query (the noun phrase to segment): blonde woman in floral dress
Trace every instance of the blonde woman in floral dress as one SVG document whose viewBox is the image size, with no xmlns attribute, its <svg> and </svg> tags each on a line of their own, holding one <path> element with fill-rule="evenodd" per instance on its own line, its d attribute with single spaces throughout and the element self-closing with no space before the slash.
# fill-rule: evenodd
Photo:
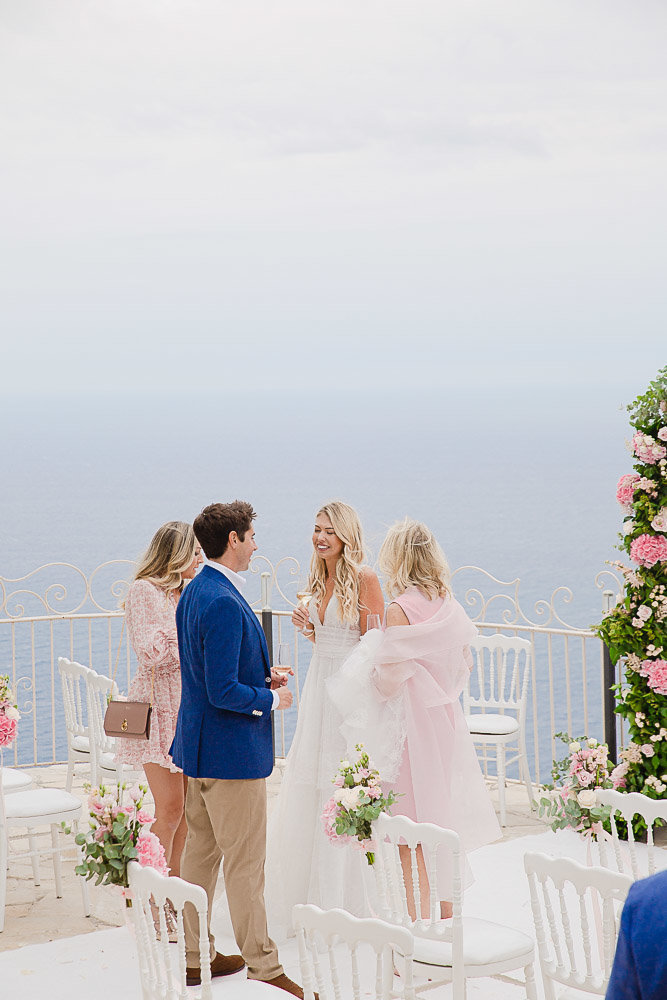
<svg viewBox="0 0 667 1000">
<path fill-rule="evenodd" d="M 128 700 L 152 702 L 150 737 L 148 741 L 121 739 L 117 759 L 132 768 L 143 768 L 155 803 L 155 820 L 152 829 L 162 843 L 171 875 L 180 875 L 180 860 L 186 836 L 185 803 L 187 780 L 169 755 L 180 703 L 181 685 L 175 610 L 185 583 L 193 578 L 202 561 L 201 548 L 189 523 L 174 521 L 159 528 L 141 560 L 125 601 L 125 619 L 130 640 L 138 660 L 138 667 L 128 693 Z"/>
<path fill-rule="evenodd" d="M 291 914 L 294 903 L 313 903 L 324 908 L 341 907 L 361 915 L 365 907 L 363 876 L 364 854 L 353 850 L 340 850 L 328 841 L 321 822 L 322 808 L 334 789 L 332 783 L 346 748 L 326 694 L 326 680 L 335 674 L 366 631 L 367 615 L 384 613 L 384 600 L 376 574 L 363 563 L 362 525 L 354 508 L 335 500 L 322 506 L 316 516 L 312 539 L 313 550 L 307 589 L 312 595 L 307 608 L 298 606 L 291 619 L 314 647 L 301 698 L 297 726 L 287 760 L 278 800 L 269 825 L 267 852 L 267 909 L 271 933 L 280 939 L 291 932 Z"/>
</svg>

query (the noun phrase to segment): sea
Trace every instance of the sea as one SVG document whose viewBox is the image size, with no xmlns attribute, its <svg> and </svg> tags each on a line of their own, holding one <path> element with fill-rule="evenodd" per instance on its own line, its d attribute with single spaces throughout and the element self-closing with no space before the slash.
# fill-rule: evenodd
<svg viewBox="0 0 667 1000">
<path fill-rule="evenodd" d="M 535 621 L 538 601 L 552 602 L 569 625 L 586 628 L 602 617 L 602 588 L 595 581 L 608 560 L 621 558 L 616 546 L 622 515 L 615 498 L 616 481 L 632 467 L 626 441 L 631 435 L 621 389 L 587 385 L 459 385 L 446 391 L 371 391 L 355 384 L 353 371 L 348 385 L 335 392 L 293 387 L 267 392 L 194 390 L 187 372 L 180 395 L 93 395 L 72 384 L 47 397 L 3 401 L 3 488 L 1 494 L 0 577 L 7 593 L 32 589 L 34 581 L 70 579 L 62 607 L 77 601 L 72 566 L 87 575 L 107 560 L 136 560 L 159 524 L 172 519 L 192 520 L 203 506 L 215 500 L 249 499 L 256 511 L 257 552 L 274 564 L 288 556 L 299 562 L 282 564 L 283 593 L 291 597 L 308 564 L 313 517 L 322 503 L 338 497 L 353 505 L 361 516 L 371 565 L 389 525 L 407 515 L 423 520 L 435 532 L 453 568 L 475 565 L 504 583 L 516 580 L 523 612 Z M 38 701 L 59 698 L 50 688 L 47 646 L 36 659 Z M 11 653 L 10 625 L 0 625 L 0 655 L 7 664 Z M 2 618 L 22 600 L 26 614 L 40 613 L 35 600 L 27 594 L 4 607 Z M 43 736 L 37 731 L 21 750 L 28 760 Z M 275 588 L 271 600 L 276 609 L 287 605 Z M 59 733 L 54 751 L 61 756 L 64 744 Z M 27 642 L 16 663 L 30 656 Z M 250 585 L 258 597 L 258 577 Z"/>
</svg>

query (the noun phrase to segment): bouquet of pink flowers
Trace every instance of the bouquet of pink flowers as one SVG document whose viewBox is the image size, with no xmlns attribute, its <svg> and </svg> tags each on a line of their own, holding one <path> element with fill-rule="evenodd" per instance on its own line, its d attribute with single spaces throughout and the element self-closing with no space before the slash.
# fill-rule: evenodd
<svg viewBox="0 0 667 1000">
<path fill-rule="evenodd" d="M 21 717 L 16 705 L 10 684 L 9 675 L 0 675 L 0 749 L 10 746 L 16 738 L 17 732 L 17 723 Z"/>
<path fill-rule="evenodd" d="M 332 797 L 326 802 L 321 817 L 327 838 L 336 846 L 351 845 L 365 852 L 369 865 L 374 864 L 375 859 L 372 835 L 372 823 L 396 801 L 397 797 L 393 790 L 383 794 L 379 773 L 372 766 L 362 744 L 357 744 L 355 748 L 361 755 L 355 763 L 342 759 L 337 775 L 332 779 L 336 789 Z"/>
<path fill-rule="evenodd" d="M 142 865 L 155 868 L 162 874 L 167 875 L 169 871 L 165 858 L 164 849 L 158 838 L 149 829 L 155 818 L 148 810 L 143 808 L 143 800 L 148 791 L 147 786 L 138 784 L 129 789 L 119 782 L 114 790 L 108 790 L 104 785 L 96 789 L 86 783 L 90 813 L 89 832 L 76 834 L 75 842 L 83 848 L 84 861 L 75 867 L 76 873 L 88 879 L 96 878 L 96 884 L 109 884 L 128 887 L 127 866 L 129 861 L 136 860 Z M 129 800 L 125 801 L 126 788 Z"/>
<path fill-rule="evenodd" d="M 614 787 L 610 772 L 614 765 L 608 760 L 608 746 L 591 737 L 581 737 L 574 740 L 566 733 L 556 733 L 555 737 L 568 744 L 569 756 L 553 763 L 552 772 L 554 785 L 544 787 L 551 793 L 548 797 L 542 797 L 537 804 L 539 815 L 548 819 L 553 830 L 571 827 L 580 833 L 595 835 L 602 825 L 609 820 L 610 807 L 599 805 L 595 789 Z"/>
</svg>

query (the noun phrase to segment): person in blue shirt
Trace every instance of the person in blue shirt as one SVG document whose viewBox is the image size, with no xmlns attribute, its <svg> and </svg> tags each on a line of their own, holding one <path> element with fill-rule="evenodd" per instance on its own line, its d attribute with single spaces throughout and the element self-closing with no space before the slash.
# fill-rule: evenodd
<svg viewBox="0 0 667 1000">
<path fill-rule="evenodd" d="M 622 912 L 619 936 L 612 970 L 606 994 L 606 1000 L 667 1000 L 667 871 L 663 871 L 638 881 L 631 886 Z"/>
</svg>

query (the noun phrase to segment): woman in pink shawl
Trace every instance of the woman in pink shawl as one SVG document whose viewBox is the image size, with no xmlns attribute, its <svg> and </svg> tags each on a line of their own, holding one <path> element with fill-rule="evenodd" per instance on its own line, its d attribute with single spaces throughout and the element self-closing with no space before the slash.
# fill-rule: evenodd
<svg viewBox="0 0 667 1000">
<path fill-rule="evenodd" d="M 418 822 L 428 822 L 457 831 L 466 852 L 498 839 L 502 835 L 458 698 L 468 681 L 471 658 L 469 644 L 477 630 L 450 591 L 448 564 L 440 547 L 427 526 L 407 518 L 390 529 L 379 553 L 379 567 L 386 577 L 386 588 L 390 597 L 384 633 L 370 632 L 346 663 L 328 692 L 346 720 L 341 728 L 349 741 L 363 742 L 384 781 L 402 794 L 393 810 Z M 439 880 L 442 917 L 451 916 L 451 905 L 445 902 L 452 882 L 445 867 Z M 401 850 L 408 899 L 412 889 L 408 848 Z M 422 895 L 423 916 L 428 916 L 428 888 Z M 420 858 L 423 879 L 427 887 L 426 873 Z"/>
</svg>

